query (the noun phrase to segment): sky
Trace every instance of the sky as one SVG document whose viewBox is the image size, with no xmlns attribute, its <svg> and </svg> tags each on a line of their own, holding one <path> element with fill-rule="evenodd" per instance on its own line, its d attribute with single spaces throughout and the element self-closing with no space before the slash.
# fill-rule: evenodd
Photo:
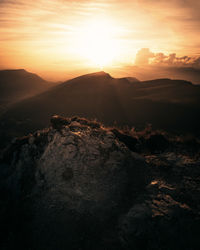
<svg viewBox="0 0 200 250">
<path fill-rule="evenodd" d="M 24 68 L 34 72 L 70 72 L 76 71 L 80 69 L 102 69 L 106 67 L 120 67 L 123 65 L 137 65 L 147 63 L 193 63 L 195 66 L 200 56 L 200 1 L 196 0 L 120 0 L 94 0 L 96 1 L 82 0 L 73 1 L 65 0 L 0 0 L 0 68 Z"/>
</svg>

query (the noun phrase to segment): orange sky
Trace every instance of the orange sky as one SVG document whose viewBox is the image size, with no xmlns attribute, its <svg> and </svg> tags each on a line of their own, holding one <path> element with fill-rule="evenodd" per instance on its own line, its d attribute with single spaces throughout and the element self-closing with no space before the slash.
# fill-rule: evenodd
<svg viewBox="0 0 200 250">
<path fill-rule="evenodd" d="M 61 0 L 0 0 L 0 68 L 24 68 L 34 72 L 70 72 L 82 69 L 96 69 L 106 67 L 118 67 L 123 64 L 130 65 L 134 63 L 136 54 L 141 48 L 148 48 L 155 53 L 161 52 L 166 54 L 175 53 L 179 56 L 200 56 L 200 1 L 196 0 L 125 0 L 98 0 L 94 1 L 84 0 L 75 1 Z"/>
</svg>

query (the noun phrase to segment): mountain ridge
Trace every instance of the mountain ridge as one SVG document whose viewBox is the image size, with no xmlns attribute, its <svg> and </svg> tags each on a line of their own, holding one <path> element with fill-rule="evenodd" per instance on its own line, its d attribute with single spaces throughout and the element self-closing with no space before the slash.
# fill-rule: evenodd
<svg viewBox="0 0 200 250">
<path fill-rule="evenodd" d="M 95 72 L 95 73 L 83 75 L 60 84 L 40 94 L 17 103 L 0 116 L 1 139 L 8 135 L 12 137 L 16 135 L 22 135 L 48 125 L 49 117 L 55 114 L 71 116 L 77 115 L 83 117 L 99 120 L 107 125 L 112 126 L 115 124 L 118 126 L 126 126 L 140 128 L 144 128 L 148 123 L 152 124 L 155 129 L 163 129 L 182 133 L 193 132 L 198 134 L 200 125 L 197 119 L 200 112 L 200 86 L 193 85 L 185 81 L 165 79 L 141 82 L 130 82 L 125 78 L 116 79 L 104 72 Z"/>
<path fill-rule="evenodd" d="M 32 96 L 45 91 L 49 88 L 53 86 L 55 84 L 45 80 L 36 74 L 32 73 L 29 72 L 23 69 L 19 69 L 11 70 L 13 69 L 10 69 L 6 70 L 0 70 L 0 112 L 1 110 L 5 110 L 8 106 L 21 100 Z"/>
</svg>

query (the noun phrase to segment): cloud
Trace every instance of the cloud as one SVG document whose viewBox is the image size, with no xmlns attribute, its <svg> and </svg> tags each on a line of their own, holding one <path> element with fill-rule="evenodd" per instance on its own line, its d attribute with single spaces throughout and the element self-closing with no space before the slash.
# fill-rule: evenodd
<svg viewBox="0 0 200 250">
<path fill-rule="evenodd" d="M 149 48 L 141 48 L 143 49 L 139 50 L 136 56 L 135 64 L 138 65 L 147 65 L 166 66 L 188 67 L 191 67 L 200 68 L 200 57 L 196 56 L 195 57 L 185 56 L 179 57 L 174 53 L 167 55 L 166 55 L 163 53 L 155 53 L 151 52 Z"/>
<path fill-rule="evenodd" d="M 145 65 L 149 63 L 149 59 L 154 57 L 154 53 L 151 52 L 149 48 L 142 48 L 141 51 L 140 49 L 136 55 L 135 64 L 138 65 Z"/>
<path fill-rule="evenodd" d="M 24 55 L 32 57 L 40 56 L 47 59 L 47 47 L 49 50 L 48 57 L 61 57 L 60 60 L 64 57 L 71 60 L 75 53 L 78 58 L 78 51 L 76 47 L 76 41 L 80 40 L 79 32 L 85 24 L 94 19 L 107 19 L 111 21 L 116 28 L 115 38 L 120 45 L 119 52 L 120 56 L 116 59 L 122 63 L 130 63 L 134 54 L 142 47 L 158 51 L 177 51 L 180 53 L 188 55 L 200 55 L 200 17 L 199 13 L 200 1 L 194 0 L 127 0 L 123 1 L 119 0 L 112 0 L 108 1 L 104 0 L 46 0 L 0 0 L 0 53 L 3 52 L 10 54 L 13 47 L 17 52 L 12 56 Z M 150 50 L 147 49 L 139 52 L 135 61 L 138 65 L 151 63 L 152 60 L 162 64 L 173 63 L 180 63 L 184 61 L 191 61 L 187 58 L 179 60 L 174 55 L 168 56 L 161 53 L 157 53 L 155 58 Z M 194 59 L 194 65 L 198 65 L 198 60 Z M 45 62 L 48 66 L 49 59 Z M 59 52 L 64 50 L 64 53 Z"/>
</svg>

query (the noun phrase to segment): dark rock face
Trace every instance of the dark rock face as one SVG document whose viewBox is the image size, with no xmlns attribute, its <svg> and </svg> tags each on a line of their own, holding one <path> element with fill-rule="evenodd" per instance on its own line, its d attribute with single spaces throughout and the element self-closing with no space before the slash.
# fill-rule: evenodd
<svg viewBox="0 0 200 250">
<path fill-rule="evenodd" d="M 111 130 L 118 139 L 122 142 L 132 151 L 136 151 L 136 146 L 138 142 L 139 141 L 135 138 L 134 138 L 131 136 L 121 133 L 117 130 L 115 129 L 113 129 Z"/>
<path fill-rule="evenodd" d="M 98 123 L 76 118 L 68 119 L 60 117 L 54 116 L 51 120 L 53 128 L 35 134 L 14 142 L 4 155 L 3 161 L 1 165 L 1 171 L 5 171 L 2 186 L 8 189 L 16 203 L 14 208 L 20 217 L 22 212 L 28 219 L 21 224 L 20 228 L 27 236 L 27 243 L 31 249 L 66 249 L 67 246 L 71 249 L 77 249 L 81 246 L 87 248 L 90 241 L 94 244 L 95 238 L 99 238 L 105 226 L 111 223 L 112 218 L 116 217 L 123 208 L 122 204 L 127 201 L 125 195 L 128 187 L 130 187 L 130 178 L 133 183 L 132 187 L 134 188 L 134 179 L 138 179 L 138 173 L 144 171 L 135 156 L 125 145 L 118 141 L 113 133 L 108 130 L 101 127 Z M 140 180 L 142 186 L 144 183 L 144 179 L 140 173 L 141 180 Z"/>
<path fill-rule="evenodd" d="M 134 204 L 130 209 L 128 213 L 121 217 L 119 229 L 119 235 L 122 244 L 125 249 L 140 249 L 151 250 L 170 249 L 175 250 L 179 249 L 183 250 L 190 249 L 198 249 L 199 245 L 199 234 L 200 218 L 198 213 L 200 206 L 199 198 L 200 192 L 199 180 L 200 166 L 200 158 L 195 159 L 180 153 L 176 154 L 171 152 L 154 155 L 145 155 L 146 161 L 149 166 L 152 180 L 146 187 L 144 192 L 140 195 L 138 200 L 135 200 Z"/>
<path fill-rule="evenodd" d="M 81 249 L 85 250 L 102 249 L 109 249 L 164 250 L 168 249 L 175 250 L 198 249 L 199 243 L 199 193 L 199 160 L 168 152 L 142 156 L 131 151 L 126 145 L 137 142 L 115 130 L 113 132 L 96 122 L 77 117 L 69 118 L 55 116 L 51 118 L 52 127 L 14 141 L 9 148 L 5 151 L 0 163 L 0 215 L 1 249 L 9 250 L 13 249 L 48 250 Z"/>
</svg>

